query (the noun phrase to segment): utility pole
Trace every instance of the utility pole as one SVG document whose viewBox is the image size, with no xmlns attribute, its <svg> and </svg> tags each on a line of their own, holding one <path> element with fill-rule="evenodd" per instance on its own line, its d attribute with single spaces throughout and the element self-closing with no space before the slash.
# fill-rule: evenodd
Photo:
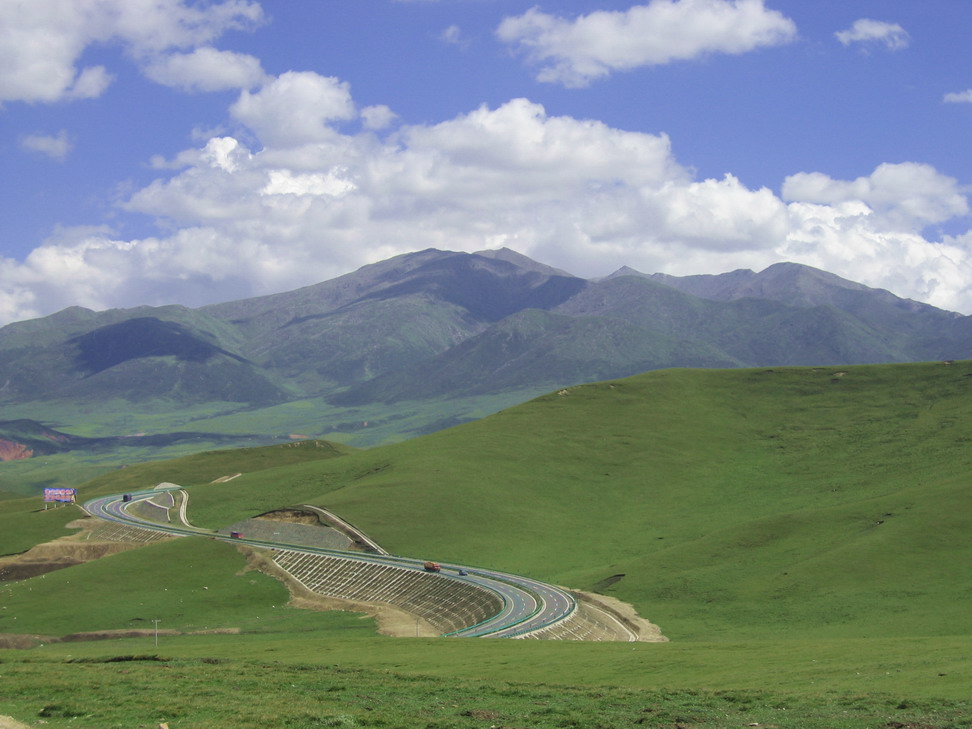
<svg viewBox="0 0 972 729">
<path fill-rule="evenodd" d="M 155 619 L 151 621 L 155 624 L 154 644 L 157 649 L 158 646 L 158 624 L 161 622 L 160 619 Z"/>
</svg>

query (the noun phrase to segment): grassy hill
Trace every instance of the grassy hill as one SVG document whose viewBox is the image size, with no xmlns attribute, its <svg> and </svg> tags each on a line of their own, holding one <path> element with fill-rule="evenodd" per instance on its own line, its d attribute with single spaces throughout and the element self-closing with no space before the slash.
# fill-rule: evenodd
<svg viewBox="0 0 972 729">
<path fill-rule="evenodd" d="M 493 566 L 584 589 L 600 589 L 634 604 L 674 639 L 715 639 L 728 637 L 930 635 L 972 632 L 972 617 L 965 608 L 972 583 L 972 546 L 964 536 L 972 525 L 972 490 L 968 485 L 972 420 L 972 363 L 718 371 L 670 370 L 568 389 L 454 429 L 328 461 L 247 474 L 228 484 L 193 489 L 193 512 L 198 522 L 215 526 L 289 502 L 310 501 L 331 507 L 362 527 L 392 551 Z"/>
<path fill-rule="evenodd" d="M 271 717 L 284 726 L 490 726 L 712 727 L 770 725 L 812 728 L 965 727 L 972 717 L 966 689 L 972 679 L 972 616 L 967 608 L 972 586 L 972 489 L 969 485 L 972 433 L 972 362 L 907 365 L 733 370 L 669 370 L 557 391 L 488 418 L 402 443 L 362 451 L 306 445 L 214 453 L 120 470 L 84 485 L 83 495 L 130 489 L 167 480 L 188 485 L 193 521 L 215 527 L 277 507 L 311 501 L 331 507 L 397 553 L 486 565 L 617 596 L 660 625 L 672 643 L 589 645 L 509 641 L 393 640 L 372 635 L 366 623 L 344 616 L 303 615 L 281 605 L 282 593 L 269 582 L 242 570 L 242 558 L 225 545 L 187 540 L 150 547 L 2 588 L 6 632 L 13 608 L 35 632 L 127 627 L 148 615 L 178 629 L 239 627 L 241 635 L 166 637 L 157 651 L 144 638 L 89 644 L 55 644 L 24 654 L 0 651 L 4 677 L 16 686 L 15 716 L 44 716 L 53 726 L 106 727 L 178 719 L 187 726 L 259 726 Z M 123 698 L 171 682 L 181 699 L 150 699 L 151 714 Z M 38 534 L 58 527 L 47 514 L 31 513 Z M 1 503 L 12 520 L 27 502 Z M 59 596 L 71 594 L 71 611 L 56 610 Z M 108 585 L 116 604 L 101 612 Z M 244 474 L 222 485 L 210 481 L 237 472 Z M 184 580 L 183 569 L 206 565 Z M 50 692 L 51 677 L 67 690 Z"/>
</svg>

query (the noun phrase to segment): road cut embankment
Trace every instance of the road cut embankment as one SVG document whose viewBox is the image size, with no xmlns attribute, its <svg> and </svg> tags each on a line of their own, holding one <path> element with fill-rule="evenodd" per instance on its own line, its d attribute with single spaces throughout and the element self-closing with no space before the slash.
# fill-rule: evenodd
<svg viewBox="0 0 972 729">
<path fill-rule="evenodd" d="M 430 635 L 602 641 L 665 641 L 657 627 L 639 618 L 630 606 L 620 606 L 601 596 L 586 596 L 520 576 L 452 565 L 423 569 L 423 561 L 388 555 L 299 546 L 280 542 L 283 523 L 263 520 L 272 538 L 253 538 L 234 530 L 231 535 L 190 526 L 184 518 L 172 519 L 169 510 L 183 512 L 188 498 L 176 485 L 168 484 L 163 488 L 95 499 L 85 504 L 86 511 L 118 528 L 134 530 L 133 535 L 155 532 L 162 538 L 174 536 L 205 536 L 232 542 L 249 555 L 251 564 L 286 581 L 295 605 L 322 607 L 327 604 L 343 609 L 361 610 L 377 617 L 381 631 L 397 635 Z M 383 552 L 368 536 L 342 522 L 342 529 L 357 544 L 364 542 Z"/>
</svg>

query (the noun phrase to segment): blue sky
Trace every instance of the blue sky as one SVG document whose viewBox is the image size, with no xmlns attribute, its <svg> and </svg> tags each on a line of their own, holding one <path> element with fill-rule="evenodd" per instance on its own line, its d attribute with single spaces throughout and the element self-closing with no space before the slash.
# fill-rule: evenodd
<svg viewBox="0 0 972 729">
<path fill-rule="evenodd" d="M 96 309 L 172 303 L 199 305 L 310 285 L 399 253 L 427 248 L 472 251 L 505 246 L 582 276 L 602 276 L 625 264 L 646 272 L 713 273 L 792 260 L 962 313 L 972 313 L 972 223 L 968 203 L 972 173 L 972 54 L 968 51 L 972 5 L 965 0 L 561 0 L 553 4 L 514 0 L 212 0 L 0 0 L 0 323 L 45 315 L 74 304 Z"/>
</svg>

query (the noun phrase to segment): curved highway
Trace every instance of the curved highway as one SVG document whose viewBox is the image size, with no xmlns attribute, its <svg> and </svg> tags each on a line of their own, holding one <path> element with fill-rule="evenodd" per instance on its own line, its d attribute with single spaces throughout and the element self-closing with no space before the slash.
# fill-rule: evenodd
<svg viewBox="0 0 972 729">
<path fill-rule="evenodd" d="M 574 598 L 564 590 L 532 579 L 490 570 L 451 564 L 442 564 L 441 578 L 475 584 L 493 592 L 501 598 L 503 607 L 499 613 L 476 625 L 447 635 L 464 637 L 515 637 L 553 625 L 569 616 L 577 607 Z M 240 542 L 258 547 L 282 549 L 312 554 L 330 555 L 363 562 L 389 564 L 425 573 L 424 561 L 390 555 L 377 555 L 293 545 L 262 540 L 229 537 L 211 530 L 185 525 L 161 524 L 128 513 L 128 508 L 133 504 L 146 500 L 165 491 L 180 491 L 181 487 L 138 491 L 96 498 L 84 503 L 83 508 L 92 516 L 127 525 L 150 529 L 180 536 L 204 536 L 225 541 Z M 460 570 L 467 573 L 460 576 Z"/>
</svg>

